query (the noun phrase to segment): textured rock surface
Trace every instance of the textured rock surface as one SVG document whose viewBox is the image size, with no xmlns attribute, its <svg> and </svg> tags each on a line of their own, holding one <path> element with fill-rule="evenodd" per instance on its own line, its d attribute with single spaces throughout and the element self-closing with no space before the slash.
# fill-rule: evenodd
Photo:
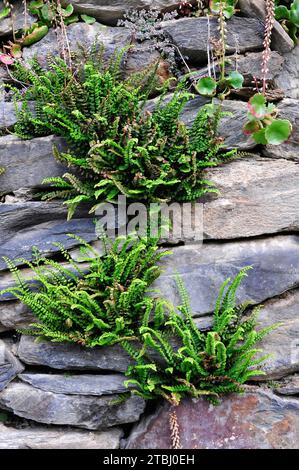
<svg viewBox="0 0 299 470">
<path fill-rule="evenodd" d="M 86 48 L 90 48 L 95 42 L 104 44 L 105 48 L 105 52 L 109 55 L 117 48 L 118 49 L 124 46 L 128 43 L 130 37 L 128 31 L 124 28 L 111 28 L 98 23 L 91 25 L 82 22 L 73 24 L 67 27 L 67 34 L 69 42 L 73 51 L 77 49 L 78 45 L 82 45 Z M 57 40 L 57 36 L 53 28 L 51 29 L 47 35 L 40 41 L 29 48 L 25 48 L 23 52 L 24 61 L 27 61 L 37 55 L 44 66 L 47 62 L 47 54 L 58 55 L 60 50 Z"/>
<path fill-rule="evenodd" d="M 93 348 L 88 349 L 76 345 L 68 344 L 45 342 L 36 342 L 34 338 L 29 336 L 22 336 L 20 342 L 18 349 L 18 355 L 22 362 L 31 365 L 41 365 L 50 367 L 56 369 L 83 370 L 89 370 L 100 371 L 107 370 L 119 372 L 125 372 L 131 361 L 120 346 L 116 345 L 111 347 Z"/>
<path fill-rule="evenodd" d="M 275 21 L 274 24 L 272 36 L 272 47 L 279 52 L 284 53 L 288 52 L 294 47 L 294 43 L 290 37 L 279 23 L 280 22 Z M 265 4 L 264 0 L 239 0 L 238 5 L 242 13 L 250 17 L 256 17 L 260 19 L 265 19 Z"/>
<path fill-rule="evenodd" d="M 259 356 L 270 354 L 270 358 L 265 363 L 262 368 L 266 372 L 267 376 L 258 376 L 257 380 L 277 379 L 292 373 L 299 371 L 299 290 L 292 292 L 288 292 L 280 299 L 272 299 L 268 301 L 262 309 L 259 316 L 259 321 L 262 327 L 266 327 L 278 322 L 282 324 L 278 328 L 274 330 L 261 341 L 258 346 L 264 351 Z"/>
<path fill-rule="evenodd" d="M 284 63 L 281 71 L 275 79 L 276 85 L 284 90 L 285 96 L 291 98 L 295 99 L 299 99 L 299 43 L 292 51 L 284 55 Z"/>
<path fill-rule="evenodd" d="M 173 20 L 168 22 L 164 22 L 163 29 L 171 38 L 175 45 L 179 47 L 183 55 L 186 55 L 191 62 L 196 63 L 201 63 L 206 61 L 207 57 L 208 28 L 208 20 L 204 17 L 199 18 L 186 18 L 178 20 Z M 228 33 L 227 34 L 227 54 L 231 54 L 235 52 L 236 46 L 236 36 L 238 40 L 240 53 L 244 53 L 250 51 L 261 50 L 263 42 L 263 25 L 258 19 L 252 18 L 247 18 L 233 17 L 227 24 Z M 219 37 L 217 18 L 210 19 L 210 20 L 210 29 L 212 37 Z"/>
<path fill-rule="evenodd" d="M 67 425 L 76 426 L 93 430 L 103 429 L 125 423 L 131 423 L 137 421 L 144 410 L 145 403 L 140 397 L 132 396 L 118 404 L 119 395 L 96 396 L 76 395 L 68 395 L 61 393 L 46 392 L 42 390 L 25 383 L 14 381 L 7 386 L 0 394 L 0 407 L 11 411 L 18 416 L 38 422 L 48 424 Z"/>
<path fill-rule="evenodd" d="M 164 9 L 172 8 L 181 3 L 177 0 L 132 0 L 128 1 L 118 0 L 96 0 L 63 0 L 61 3 L 66 4 L 70 3 L 74 6 L 76 11 L 90 15 L 95 17 L 104 23 L 113 25 L 122 17 L 126 10 L 131 10 L 142 9 L 151 7 L 159 10 Z"/>
<path fill-rule="evenodd" d="M 28 373 L 24 373 L 19 375 L 20 380 L 34 387 L 47 392 L 60 393 L 68 395 L 100 396 L 127 392 L 128 390 L 124 385 L 125 376 L 120 374 L 96 375 L 81 374 L 79 375 L 60 375 L 50 374 Z"/>
<path fill-rule="evenodd" d="M 207 179 L 215 183 L 220 192 L 214 199 L 204 205 L 203 220 L 204 237 L 214 239 L 230 239 L 255 236 L 277 232 L 299 230 L 299 214 L 298 210 L 299 200 L 299 190 L 298 186 L 299 172 L 299 166 L 294 162 L 282 159 L 270 161 L 266 158 L 252 157 L 233 161 L 210 170 L 206 174 Z"/>
<path fill-rule="evenodd" d="M 0 166 L 5 168 L 5 173 L 0 176 L 0 194 L 12 192 L 20 188 L 37 187 L 41 187 L 44 178 L 54 176 L 62 176 L 66 171 L 66 167 L 58 163 L 53 156 L 53 145 L 57 146 L 59 150 L 66 149 L 62 138 L 51 136 L 37 138 L 30 140 L 24 140 L 12 135 L 8 135 L 0 138 Z"/>
<path fill-rule="evenodd" d="M 185 400 L 176 409 L 180 430 L 182 448 L 187 449 L 278 449 L 282 448 L 295 449 L 299 448 L 299 432 L 298 423 L 299 403 L 298 399 L 277 397 L 272 391 L 255 387 L 246 387 L 247 394 L 243 395 L 231 395 L 223 399 L 219 406 L 214 407 L 205 399 L 193 400 Z M 143 420 L 133 430 L 126 445 L 127 449 L 171 449 L 171 443 L 169 425 L 169 405 L 165 404 L 159 408 L 155 414 Z"/>
<path fill-rule="evenodd" d="M 1 256 L 7 256 L 13 259 L 20 256 L 30 260 L 32 256 L 32 247 L 37 246 L 42 251 L 47 254 L 59 252 L 59 247 L 53 246 L 52 242 L 61 242 L 67 247 L 71 247 L 78 246 L 79 242 L 66 236 L 69 233 L 79 235 L 87 241 L 91 241 L 96 239 L 95 227 L 92 217 L 88 216 L 88 211 L 83 208 L 74 217 L 71 221 L 67 222 L 66 217 L 67 209 L 59 202 L 33 202 L 9 204 L 0 204 L 0 234 Z M 0 263 L 0 270 L 5 268 L 5 263 L 1 258 Z"/>
<path fill-rule="evenodd" d="M 299 395 L 299 374 L 295 374 L 279 382 L 275 387 L 274 391 L 279 394 L 284 395 Z"/>
<path fill-rule="evenodd" d="M 12 34 L 13 27 L 15 31 L 24 27 L 24 15 L 23 13 L 24 9 L 22 0 L 12 1 L 13 7 L 13 22 L 11 15 L 5 18 L 0 20 L 0 37 Z M 29 26 L 35 21 L 34 17 L 29 14 L 27 17 L 27 25 Z M 0 11 L 5 7 L 3 1 L 0 1 Z"/>
<path fill-rule="evenodd" d="M 246 241 L 216 244 L 217 243 L 195 244 L 173 248 L 173 255 L 163 259 L 163 273 L 154 285 L 161 290 L 162 294 L 178 306 L 180 301 L 176 287 L 175 276 L 176 270 L 182 277 L 190 295 L 191 305 L 195 317 L 213 311 L 220 286 L 227 277 L 234 277 L 242 267 L 250 265 L 254 268 L 249 274 L 240 287 L 237 300 L 242 301 L 250 299 L 255 303 L 260 303 L 283 292 L 294 287 L 299 284 L 299 259 L 298 255 L 299 243 L 299 237 L 293 236 L 275 236 L 277 237 Z"/>
<path fill-rule="evenodd" d="M 34 321 L 33 315 L 28 308 L 24 305 L 17 301 L 11 301 L 7 302 L 0 302 L 0 333 L 5 331 L 10 330 L 27 327 L 31 323 Z"/>
<path fill-rule="evenodd" d="M 20 373 L 24 370 L 24 368 L 21 363 L 13 354 L 8 346 L 4 341 L 0 340 L 0 391 L 4 389 L 8 384 L 11 381 Z"/>
<path fill-rule="evenodd" d="M 281 158 L 281 157 L 299 162 L 299 101 L 291 99 L 285 99 L 278 105 L 279 113 L 279 117 L 283 119 L 289 119 L 293 125 L 293 129 L 292 133 L 287 142 L 284 143 L 278 146 L 268 145 L 263 148 L 263 155 L 273 158 Z"/>
<path fill-rule="evenodd" d="M 48 427 L 37 425 L 17 429 L 10 426 L 0 423 L 0 449 L 118 449 L 120 445 L 120 440 L 123 434 L 122 430 L 118 428 L 114 428 L 107 431 L 97 432 L 92 432 L 70 428 L 67 429 L 58 427 Z"/>
</svg>

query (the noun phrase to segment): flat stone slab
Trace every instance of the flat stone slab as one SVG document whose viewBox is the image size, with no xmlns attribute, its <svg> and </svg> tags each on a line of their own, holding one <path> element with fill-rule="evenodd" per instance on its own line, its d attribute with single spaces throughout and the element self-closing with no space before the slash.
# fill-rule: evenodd
<svg viewBox="0 0 299 470">
<path fill-rule="evenodd" d="M 24 370 L 24 368 L 20 361 L 16 358 L 9 348 L 7 343 L 0 339 L 0 392 L 20 373 Z"/>
<path fill-rule="evenodd" d="M 46 341 L 42 342 L 36 342 L 34 337 L 22 335 L 19 345 L 17 353 L 21 361 L 29 365 L 41 365 L 50 367 L 54 369 L 79 370 L 108 371 L 125 372 L 132 361 L 120 346 L 116 345 L 109 347 L 84 348 L 78 345 L 62 343 L 54 343 Z"/>
<path fill-rule="evenodd" d="M 115 428 L 100 432 L 93 432 L 77 429 L 53 426 L 53 427 L 37 425 L 33 425 L 23 428 L 16 428 L 0 423 L 0 449 L 118 449 L 120 446 L 120 440 L 124 432 L 119 428 Z"/>
<path fill-rule="evenodd" d="M 220 193 L 212 198 L 203 205 L 203 238 L 224 240 L 279 233 L 289 231 L 299 230 L 299 189 L 298 185 L 299 175 L 299 167 L 297 163 L 283 159 L 272 160 L 255 156 L 232 161 L 206 171 L 205 177 L 216 185 Z M 284 156 L 282 147 L 279 151 L 275 150 L 280 157 Z"/>
<path fill-rule="evenodd" d="M 81 22 L 70 25 L 66 28 L 67 32 L 68 40 L 71 46 L 71 51 L 76 51 L 79 44 L 84 45 L 84 47 L 89 48 L 96 43 L 105 45 L 105 54 L 109 56 L 117 49 L 119 50 L 130 42 L 130 34 L 126 28 L 118 27 L 111 27 L 105 26 L 99 23 L 95 23 L 91 25 Z M 49 54 L 58 56 L 60 52 L 60 48 L 57 40 L 57 36 L 55 31 L 52 27 L 46 36 L 42 40 L 28 48 L 24 48 L 23 53 L 23 57 L 26 62 L 28 62 L 37 55 L 42 66 L 47 66 L 47 55 Z"/>
<path fill-rule="evenodd" d="M 32 247 L 37 246 L 43 253 L 48 255 L 56 253 L 60 251 L 58 247 L 53 245 L 53 242 L 60 242 L 67 248 L 77 247 L 80 243 L 66 235 L 70 233 L 84 238 L 88 243 L 97 239 L 93 216 L 89 216 L 87 207 L 81 207 L 70 222 L 66 220 L 67 208 L 61 201 L 53 202 L 32 201 L 20 203 L 4 203 L 0 204 L 0 257 L 4 256 L 14 259 L 20 256 L 29 260 L 32 259 Z M 0 258 L 0 270 L 6 269 L 6 265 L 3 259 Z M 3 286 L 4 279 L 0 284 L 0 289 L 5 287 Z"/>
<path fill-rule="evenodd" d="M 23 373 L 18 376 L 21 381 L 31 385 L 34 387 L 47 392 L 60 393 L 67 395 L 75 395 L 100 396 L 126 392 L 129 390 L 124 385 L 125 376 L 121 374 L 93 375 L 84 374 L 76 375 L 63 375 L 32 373 Z"/>
<path fill-rule="evenodd" d="M 5 172 L 0 177 L 0 194 L 10 193 L 21 188 L 46 188 L 42 183 L 44 178 L 55 176 L 62 176 L 66 171 L 66 167 L 58 163 L 53 156 L 53 145 L 57 146 L 60 151 L 66 149 L 63 139 L 53 136 L 42 137 L 29 140 L 24 140 L 12 135 L 8 135 L 0 138 L 0 166 L 4 168 Z"/>
<path fill-rule="evenodd" d="M 277 87 L 282 88 L 285 94 L 285 96 L 294 99 L 299 99 L 299 43 L 294 49 L 284 55 L 284 63 L 281 72 L 276 76 L 275 81 Z"/>
<path fill-rule="evenodd" d="M 122 18 L 124 13 L 128 10 L 134 10 L 147 9 L 150 7 L 159 10 L 172 9 L 180 3 L 178 0 L 131 0 L 127 1 L 119 0 L 109 0 L 109 3 L 105 0 L 63 0 L 61 4 L 67 4 L 71 3 L 75 8 L 76 11 L 93 16 L 106 24 L 115 25 L 118 19 Z"/>
<path fill-rule="evenodd" d="M 23 382 L 14 381 L 7 386 L 0 394 L 0 408 L 11 411 L 18 416 L 41 423 L 50 424 L 75 426 L 92 430 L 98 430 L 126 423 L 137 422 L 144 410 L 145 404 L 143 399 L 135 395 L 130 396 L 125 400 L 120 400 L 120 396 L 116 394 L 103 396 L 75 395 L 68 395 L 61 393 L 46 392 Z"/>
<path fill-rule="evenodd" d="M 35 322 L 35 319 L 33 315 L 30 311 L 28 307 L 18 301 L 11 301 L 7 302 L 0 302 L 0 333 L 6 331 L 28 327 L 29 324 Z"/>
<path fill-rule="evenodd" d="M 262 369 L 266 372 L 266 376 L 257 376 L 256 381 L 265 380 L 278 379 L 287 375 L 299 371 L 299 290 L 285 293 L 282 298 L 272 299 L 266 302 L 259 315 L 259 322 L 262 327 L 266 327 L 276 323 L 281 323 L 281 326 L 274 330 L 257 345 L 264 351 L 257 356 L 270 355 L 269 359 L 263 364 Z"/>
<path fill-rule="evenodd" d="M 218 23 L 217 18 L 210 18 L 209 23 L 206 17 L 198 18 L 186 18 L 164 22 L 163 29 L 170 37 L 172 41 L 180 50 L 183 55 L 188 57 L 188 60 L 194 64 L 199 64 L 207 61 L 207 45 L 209 38 L 209 26 L 210 28 L 210 37 L 219 38 Z M 261 50 L 263 45 L 263 39 L 264 27 L 262 22 L 255 18 L 244 18 L 233 16 L 227 23 L 227 54 L 233 54 L 236 49 L 236 39 L 237 37 L 239 48 L 239 52 L 242 53 Z"/>
<path fill-rule="evenodd" d="M 299 449 L 299 400 L 292 398 L 281 398 L 268 389 L 247 386 L 245 395 L 229 395 L 222 399 L 221 405 L 215 407 L 204 399 L 193 400 L 185 399 L 179 406 L 171 409 L 176 411 L 179 425 L 181 445 L 183 449 Z M 155 414 L 143 419 L 133 430 L 127 442 L 126 449 L 171 449 L 171 440 L 169 422 L 170 405 L 164 403 Z"/>
<path fill-rule="evenodd" d="M 274 389 L 275 393 L 277 393 L 281 395 L 299 395 L 299 374 L 294 374 L 275 384 L 275 388 Z"/>
<path fill-rule="evenodd" d="M 191 306 L 194 316 L 200 316 L 213 311 L 220 287 L 227 277 L 233 278 L 242 267 L 250 265 L 253 267 L 239 289 L 237 298 L 240 303 L 246 300 L 252 300 L 255 304 L 259 304 L 292 288 L 299 284 L 299 259 L 298 255 L 299 243 L 299 237 L 291 235 L 287 236 L 280 235 L 272 238 L 260 239 L 227 243 L 216 243 L 192 244 L 173 248 L 173 255 L 163 258 L 163 274 L 152 286 L 161 290 L 162 295 L 178 306 L 180 302 L 175 280 L 176 273 L 180 274 L 185 284 L 190 297 Z"/>
<path fill-rule="evenodd" d="M 284 99 L 278 106 L 279 112 L 279 118 L 286 119 L 290 120 L 292 124 L 293 128 L 292 133 L 289 138 L 288 141 L 278 146 L 272 145 L 268 145 L 263 148 L 263 155 L 272 158 L 283 158 L 299 162 L 299 100 L 288 99 Z"/>
</svg>

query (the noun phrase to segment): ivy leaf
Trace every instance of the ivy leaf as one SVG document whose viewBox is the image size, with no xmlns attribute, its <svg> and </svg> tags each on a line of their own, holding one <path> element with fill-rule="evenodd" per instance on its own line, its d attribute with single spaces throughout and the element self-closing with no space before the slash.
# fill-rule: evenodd
<svg viewBox="0 0 299 470">
<path fill-rule="evenodd" d="M 265 131 L 265 136 L 266 138 L 268 143 L 274 145 L 278 145 L 286 141 L 288 138 L 292 130 L 292 126 L 290 122 L 288 120 L 276 119 L 268 126 L 267 127 Z"/>
<path fill-rule="evenodd" d="M 85 14 L 83 14 L 82 13 L 81 18 L 86 24 L 90 24 L 90 25 L 95 23 L 96 21 L 96 19 L 95 18 Z"/>
<path fill-rule="evenodd" d="M 227 82 L 235 89 L 239 89 L 242 88 L 244 80 L 244 79 L 243 75 L 236 71 L 232 71 L 228 76 L 227 78 Z"/>
<path fill-rule="evenodd" d="M 263 128 L 253 134 L 253 138 L 257 144 L 267 145 L 266 144 L 268 143 L 266 138 L 265 135 L 265 128 Z"/>
<path fill-rule="evenodd" d="M 217 83 L 213 78 L 209 77 L 205 77 L 200 79 L 197 85 L 197 90 L 198 88 L 199 93 L 205 96 L 213 96 L 215 92 L 217 87 Z"/>
<path fill-rule="evenodd" d="M 267 111 L 266 106 L 266 100 L 264 96 L 259 93 L 255 95 L 249 100 L 248 106 L 250 113 L 257 118 L 260 119 L 264 117 Z"/>
</svg>

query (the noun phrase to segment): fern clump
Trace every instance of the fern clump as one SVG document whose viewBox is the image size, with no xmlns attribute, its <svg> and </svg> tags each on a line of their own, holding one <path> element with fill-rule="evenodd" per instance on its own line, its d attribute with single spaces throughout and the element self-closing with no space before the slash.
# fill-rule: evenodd
<svg viewBox="0 0 299 470">
<path fill-rule="evenodd" d="M 15 65 L 14 75 L 20 81 L 27 84 L 27 90 L 22 95 L 16 90 L 16 97 L 23 102 L 21 110 L 17 112 L 18 120 L 14 131 L 21 137 L 28 138 L 53 133 L 64 137 L 69 145 L 68 153 L 60 153 L 55 149 L 55 157 L 71 169 L 63 177 L 51 178 L 44 181 L 54 189 L 45 195 L 45 199 L 62 198 L 69 205 L 69 218 L 81 202 L 91 203 L 95 208 L 101 200 L 115 201 L 120 193 L 132 199 L 154 202 L 175 200 L 180 201 L 194 200 L 208 192 L 216 192 L 216 187 L 204 178 L 203 169 L 217 165 L 234 155 L 236 151 L 222 152 L 222 140 L 217 136 L 218 125 L 223 114 L 220 107 L 211 104 L 200 109 L 191 130 L 179 119 L 186 103 L 193 95 L 188 92 L 185 81 L 180 82 L 172 96 L 166 96 L 169 88 L 169 81 L 162 86 L 161 94 L 153 111 L 147 110 L 147 100 L 155 84 L 155 68 L 126 80 L 122 80 L 121 65 L 125 61 L 123 51 L 107 64 L 103 59 L 89 58 L 74 71 L 61 59 L 51 59 L 47 70 L 43 69 L 35 59 L 30 69 L 19 63 Z M 30 112 L 29 101 L 35 101 L 35 110 Z"/>
<path fill-rule="evenodd" d="M 104 253 L 101 257 L 98 252 L 83 240 L 75 236 L 81 243 L 81 263 L 76 263 L 62 246 L 58 245 L 67 264 L 61 264 L 53 260 L 44 258 L 39 252 L 32 263 L 23 258 L 17 261 L 32 268 L 34 277 L 29 281 L 23 280 L 21 274 L 15 263 L 6 258 L 7 265 L 14 277 L 17 285 L 1 292 L 0 295 L 9 292 L 31 309 L 39 322 L 32 324 L 30 329 L 22 332 L 45 338 L 52 341 L 77 343 L 89 347 L 113 344 L 120 341 L 133 339 L 141 324 L 140 319 L 154 311 L 156 316 L 161 316 L 163 309 L 167 307 L 166 302 L 146 295 L 152 282 L 160 275 L 160 269 L 156 263 L 168 252 L 158 251 L 157 240 L 153 238 L 138 238 L 130 235 L 126 238 L 120 237 L 113 242 L 103 239 Z"/>
<path fill-rule="evenodd" d="M 221 288 L 214 312 L 214 320 L 212 330 L 203 332 L 199 331 L 193 320 L 186 289 L 179 277 L 178 284 L 182 302 L 177 313 L 174 308 L 170 311 L 169 318 L 162 329 L 153 328 L 146 321 L 140 329 L 143 347 L 139 350 L 124 340 L 123 347 L 135 359 L 136 364 L 129 367 L 127 374 L 129 378 L 126 384 L 133 384 L 137 389 L 133 392 L 147 399 L 162 397 L 177 405 L 183 396 L 197 397 L 206 396 L 212 401 L 216 401 L 220 395 L 232 392 L 242 392 L 242 385 L 254 375 L 264 374 L 258 367 L 267 357 L 255 358 L 256 354 L 262 350 L 256 348 L 256 344 L 277 325 L 258 330 L 256 328 L 259 308 L 255 308 L 250 315 L 242 316 L 248 304 L 236 305 L 236 291 L 248 268 L 244 268 L 237 276 L 229 286 L 229 278 Z"/>
</svg>

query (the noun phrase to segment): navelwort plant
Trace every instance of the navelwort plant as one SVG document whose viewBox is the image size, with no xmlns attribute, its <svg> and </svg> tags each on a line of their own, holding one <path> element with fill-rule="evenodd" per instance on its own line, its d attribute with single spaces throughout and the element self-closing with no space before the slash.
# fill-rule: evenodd
<svg viewBox="0 0 299 470">
<path fill-rule="evenodd" d="M 193 96 L 186 89 L 183 80 L 169 99 L 167 95 L 169 83 L 165 83 L 152 111 L 148 110 L 146 102 L 155 82 L 155 68 L 122 81 L 121 66 L 124 56 L 123 50 L 106 65 L 103 56 L 97 61 L 94 57 L 86 62 L 76 73 L 72 72 L 62 59 L 50 60 L 49 70 L 45 70 L 35 61 L 30 70 L 22 64 L 16 64 L 14 74 L 17 79 L 28 84 L 28 89 L 22 95 L 16 90 L 16 99 L 24 101 L 21 110 L 17 110 L 18 122 L 14 130 L 20 137 L 27 138 L 55 133 L 64 137 L 69 145 L 69 153 L 60 153 L 55 149 L 54 154 L 57 159 L 74 169 L 74 173 L 68 172 L 61 178 L 49 178 L 45 182 L 55 188 L 45 198 L 63 198 L 69 207 L 69 219 L 80 202 L 92 203 L 95 211 L 98 202 L 105 200 L 115 201 L 120 193 L 130 198 L 145 201 L 186 201 L 193 200 L 208 192 L 216 192 L 216 188 L 204 178 L 203 169 L 214 166 L 236 155 L 236 151 L 222 152 L 222 140 L 217 133 L 218 126 L 223 114 L 218 106 L 208 105 L 200 109 L 190 130 L 179 118 L 187 101 Z M 35 112 L 29 109 L 28 101 L 35 101 Z"/>
<path fill-rule="evenodd" d="M 136 335 L 141 324 L 141 318 L 153 312 L 158 327 L 163 319 L 164 311 L 169 306 L 165 300 L 147 296 L 153 281 L 161 274 L 157 262 L 169 252 L 158 251 L 157 239 L 147 237 L 140 239 L 131 235 L 126 238 L 120 237 L 113 242 L 103 238 L 104 251 L 102 255 L 79 237 L 75 237 L 81 244 L 81 256 L 80 263 L 74 261 L 69 253 L 60 244 L 56 243 L 67 263 L 62 264 L 46 258 L 36 251 L 35 261 L 30 262 L 23 258 L 16 261 L 32 269 L 32 278 L 28 281 L 23 279 L 20 271 L 16 266 L 16 262 L 4 258 L 16 282 L 16 286 L 0 292 L 0 296 L 8 292 L 30 308 L 38 321 L 22 332 L 56 342 L 66 342 L 75 343 L 88 347 L 111 345 L 120 341 L 136 339 Z"/>
<path fill-rule="evenodd" d="M 281 23 L 283 27 L 288 33 L 295 43 L 295 45 L 298 41 L 299 29 L 299 0 L 290 1 L 292 0 L 287 1 L 275 0 L 275 18 Z"/>
<path fill-rule="evenodd" d="M 250 267 L 245 267 L 229 285 L 230 279 L 226 280 L 222 286 L 216 304 L 213 317 L 213 327 L 208 331 L 199 331 L 193 319 L 188 296 L 182 280 L 178 277 L 177 282 L 183 304 L 178 308 L 178 312 L 173 308 L 161 329 L 153 328 L 145 317 L 140 332 L 142 347 L 137 348 L 125 340 L 122 344 L 125 349 L 135 360 L 136 364 L 129 367 L 127 372 L 128 380 L 125 384 L 135 386 L 133 392 L 147 399 L 164 398 L 174 405 L 178 405 L 181 399 L 186 396 L 197 397 L 204 396 L 216 403 L 220 395 L 232 392 L 243 392 L 242 385 L 253 376 L 265 374 L 259 367 L 269 356 L 255 357 L 261 350 L 256 348 L 256 344 L 278 324 L 261 329 L 256 329 L 259 307 L 254 308 L 251 314 L 244 315 L 248 303 L 237 305 L 236 300 L 236 290 Z"/>
</svg>

